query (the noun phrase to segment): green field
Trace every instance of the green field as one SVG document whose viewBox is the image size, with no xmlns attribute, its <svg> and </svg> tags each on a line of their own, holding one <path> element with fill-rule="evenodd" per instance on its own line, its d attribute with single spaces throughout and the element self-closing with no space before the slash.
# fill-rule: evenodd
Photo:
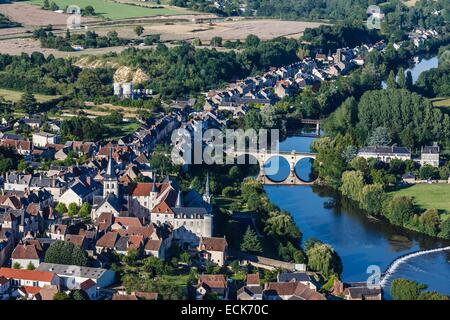
<svg viewBox="0 0 450 320">
<path fill-rule="evenodd" d="M 438 107 L 450 107 L 450 99 L 449 97 L 446 97 L 442 98 L 437 98 L 431 99 L 433 106 Z"/>
<path fill-rule="evenodd" d="M 113 124 L 107 124 L 107 126 L 110 130 L 110 134 L 107 136 L 103 138 L 107 139 L 118 139 L 128 134 L 136 132 L 139 129 L 140 125 L 139 123 L 135 121 L 130 121 L 132 122 L 128 122 L 117 125 Z"/>
<path fill-rule="evenodd" d="M 114 20 L 130 18 L 137 18 L 149 16 L 166 15 L 175 15 L 180 14 L 183 12 L 170 8 L 150 8 L 113 2 L 108 0 L 53 0 L 63 11 L 67 6 L 72 5 L 78 6 L 82 9 L 89 5 L 90 5 L 94 8 L 96 13 L 101 16 L 107 18 Z M 42 5 L 45 0 L 30 0 L 29 2 L 33 4 Z"/>
<path fill-rule="evenodd" d="M 16 102 L 20 100 L 20 98 L 23 93 L 24 92 L 10 90 L 8 89 L 1 89 L 0 87 L 0 97 L 3 97 L 5 100 L 10 101 Z M 38 102 L 46 102 L 57 98 L 61 96 L 53 96 L 38 94 L 34 94 L 35 97 Z"/>
<path fill-rule="evenodd" d="M 415 204 L 424 209 L 430 208 L 434 208 L 445 211 L 450 214 L 450 184 L 428 184 L 424 183 L 422 184 L 418 184 L 408 187 L 403 188 L 393 192 L 391 194 L 408 196 L 413 197 Z"/>
</svg>

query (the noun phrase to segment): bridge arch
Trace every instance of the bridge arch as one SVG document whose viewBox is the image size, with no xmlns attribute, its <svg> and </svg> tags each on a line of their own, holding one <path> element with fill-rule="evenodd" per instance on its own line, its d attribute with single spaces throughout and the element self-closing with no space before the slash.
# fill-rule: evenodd
<svg viewBox="0 0 450 320">
<path fill-rule="evenodd" d="M 265 150 L 227 150 L 227 154 L 231 154 L 235 158 L 239 158 L 245 155 L 253 156 L 253 158 L 257 160 L 260 168 L 260 173 L 258 177 L 260 181 L 264 184 L 273 185 L 311 185 L 315 183 L 315 181 L 308 182 L 303 180 L 299 178 L 295 171 L 295 167 L 298 162 L 302 159 L 306 158 L 315 159 L 317 154 L 312 153 L 308 153 L 292 151 L 293 152 L 277 151 L 269 152 Z M 289 164 L 290 172 L 286 179 L 282 181 L 274 181 L 266 175 L 264 170 L 264 166 L 269 159 L 274 157 L 280 157 L 285 159 Z"/>
</svg>

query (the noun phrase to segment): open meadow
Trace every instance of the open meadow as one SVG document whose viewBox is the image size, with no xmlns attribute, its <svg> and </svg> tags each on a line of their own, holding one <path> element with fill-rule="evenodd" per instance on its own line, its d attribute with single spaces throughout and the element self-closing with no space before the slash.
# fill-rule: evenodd
<svg viewBox="0 0 450 320">
<path fill-rule="evenodd" d="M 413 198 L 416 205 L 417 205 L 423 209 L 434 208 L 450 213 L 450 184 L 432 184 L 422 183 L 406 187 L 393 192 L 390 194 L 397 195 L 408 196 Z"/>
<path fill-rule="evenodd" d="M 120 3 L 109 0 L 53 0 L 60 8 L 64 10 L 64 8 L 70 5 L 74 5 L 78 6 L 82 9 L 89 5 L 92 6 L 97 14 L 105 18 L 114 20 L 121 19 L 144 17 L 162 15 L 174 15 L 187 13 L 185 10 L 179 10 L 176 8 L 168 8 L 155 5 L 155 7 L 151 7 L 144 5 Z M 30 0 L 29 3 L 35 4 L 41 6 L 45 0 Z"/>
</svg>

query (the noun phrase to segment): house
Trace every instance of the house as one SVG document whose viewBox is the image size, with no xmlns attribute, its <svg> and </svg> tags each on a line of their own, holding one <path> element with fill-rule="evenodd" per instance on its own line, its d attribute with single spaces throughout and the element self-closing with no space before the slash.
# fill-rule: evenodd
<svg viewBox="0 0 450 320">
<path fill-rule="evenodd" d="M 40 288 L 39 292 L 34 295 L 33 300 L 41 300 L 43 301 L 54 300 L 54 297 L 56 293 L 60 292 L 60 286 L 58 285 L 45 285 L 44 287 Z"/>
<path fill-rule="evenodd" d="M 67 233 L 67 226 L 63 224 L 51 224 L 48 233 L 51 239 L 64 241 Z"/>
<path fill-rule="evenodd" d="M 212 262 L 222 267 L 225 263 L 227 252 L 228 246 L 227 242 L 225 238 L 211 237 L 200 237 L 200 243 L 198 249 L 201 253 L 201 255 L 204 259 Z"/>
<path fill-rule="evenodd" d="M 305 285 L 309 288 L 313 290 L 317 290 L 316 286 L 311 279 L 307 272 L 280 272 L 277 276 L 277 282 L 299 282 Z"/>
<path fill-rule="evenodd" d="M 377 286 L 369 287 L 366 282 L 356 282 L 352 283 L 345 283 L 344 296 L 345 300 L 382 300 L 382 290 L 381 286 Z"/>
<path fill-rule="evenodd" d="M 18 244 L 14 250 L 11 257 L 12 261 L 12 265 L 19 264 L 22 269 L 27 269 L 32 264 L 34 268 L 38 267 L 42 259 L 42 249 L 39 245 L 35 244 L 30 244 L 24 243 L 22 244 Z"/>
<path fill-rule="evenodd" d="M 440 148 L 436 141 L 434 142 L 432 146 L 426 146 L 422 147 L 421 152 L 421 156 L 420 163 L 422 166 L 425 165 L 430 165 L 435 167 L 439 167 L 439 162 Z"/>
<path fill-rule="evenodd" d="M 227 300 L 228 296 L 228 288 L 227 281 L 224 275 L 221 274 L 217 275 L 201 275 L 199 278 L 198 285 L 196 291 L 197 295 L 196 296 L 197 300 L 203 300 L 213 296 L 221 300 Z"/>
<path fill-rule="evenodd" d="M 0 276 L 0 297 L 8 292 L 8 291 L 10 287 L 10 281 L 6 278 L 4 276 Z"/>
<path fill-rule="evenodd" d="M 44 271 L 36 270 L 16 269 L 10 268 L 0 268 L 0 277 L 4 277 L 10 280 L 11 286 L 16 287 L 26 286 L 39 287 L 43 287 L 46 285 L 59 285 L 60 278 L 53 272 Z"/>
<path fill-rule="evenodd" d="M 377 159 L 383 162 L 389 163 L 393 159 L 397 159 L 405 161 L 411 159 L 411 152 L 408 148 L 404 147 L 399 147 L 395 145 L 391 146 L 374 146 L 364 147 L 359 150 L 357 155 L 366 159 L 373 158 Z"/>
<path fill-rule="evenodd" d="M 406 172 L 402 177 L 402 179 L 403 183 L 408 184 L 414 184 L 416 181 L 416 177 L 413 173 L 409 172 Z"/>
<path fill-rule="evenodd" d="M 59 144 L 61 138 L 59 135 L 43 132 L 39 132 L 37 133 L 33 133 L 32 138 L 33 145 L 36 147 L 44 147 L 49 144 Z"/>
<path fill-rule="evenodd" d="M 37 269 L 38 271 L 47 272 L 51 272 L 57 275 L 60 279 L 60 284 L 61 286 L 70 290 L 75 289 L 86 289 L 92 287 L 91 282 L 84 283 L 89 280 L 95 283 L 97 287 L 104 288 L 112 285 L 115 281 L 115 271 L 101 268 L 84 267 L 82 266 L 67 265 L 48 263 L 41 263 Z"/>
<path fill-rule="evenodd" d="M 64 204 L 68 207 L 71 203 L 75 203 L 79 207 L 85 202 L 90 202 L 94 195 L 94 190 L 80 182 L 76 182 L 66 190 L 60 197 L 58 201 L 59 202 Z"/>
<path fill-rule="evenodd" d="M 306 285 L 302 283 L 297 281 L 291 282 L 271 282 L 266 284 L 263 294 L 263 299 L 266 300 L 326 300 L 326 298 L 315 290 L 311 289 Z"/>
<path fill-rule="evenodd" d="M 262 300 L 263 290 L 262 286 L 260 284 L 260 280 L 259 273 L 254 273 L 256 274 L 248 274 L 246 278 L 246 285 L 240 288 L 237 292 L 237 300 Z"/>
</svg>

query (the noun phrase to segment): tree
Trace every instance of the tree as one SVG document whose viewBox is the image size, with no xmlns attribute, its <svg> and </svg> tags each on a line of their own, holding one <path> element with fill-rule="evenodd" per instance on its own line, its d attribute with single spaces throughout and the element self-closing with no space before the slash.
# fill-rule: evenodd
<svg viewBox="0 0 450 320">
<path fill-rule="evenodd" d="M 251 34 L 247 36 L 245 41 L 244 44 L 247 48 L 255 48 L 260 44 L 261 40 L 256 35 L 252 34 Z"/>
<path fill-rule="evenodd" d="M 264 231 L 269 235 L 274 235 L 272 236 L 278 237 L 284 240 L 287 238 L 294 241 L 300 241 L 302 236 L 301 232 L 299 230 L 296 226 L 292 219 L 292 217 L 288 212 L 271 211 L 265 225 Z"/>
<path fill-rule="evenodd" d="M 422 231 L 429 235 L 434 236 L 438 235 L 440 220 L 438 210 L 433 208 L 430 208 L 425 211 L 420 217 L 420 219 Z"/>
<path fill-rule="evenodd" d="M 397 74 L 397 83 L 399 87 L 400 88 L 407 89 L 407 85 L 406 81 L 405 72 L 403 67 L 400 67 Z"/>
<path fill-rule="evenodd" d="M 441 222 L 440 226 L 440 230 L 439 237 L 446 239 L 450 239 L 450 218 L 447 218 Z"/>
<path fill-rule="evenodd" d="M 79 217 L 86 218 L 90 216 L 91 208 L 90 204 L 88 202 L 84 202 L 81 207 L 79 211 L 78 210 L 78 215 Z"/>
<path fill-rule="evenodd" d="M 253 252 L 257 253 L 258 252 L 262 252 L 262 247 L 257 235 L 256 234 L 252 229 L 251 229 L 249 225 L 242 239 L 242 241 L 240 247 L 241 251 L 248 252 Z"/>
<path fill-rule="evenodd" d="M 391 223 L 401 226 L 408 222 L 412 217 L 414 213 L 414 206 L 412 198 L 404 196 L 394 196 L 394 198 L 389 201 L 387 211 L 387 217 Z"/>
<path fill-rule="evenodd" d="M 392 70 L 391 70 L 388 76 L 388 78 L 386 82 L 388 90 L 389 89 L 396 89 L 397 87 L 394 71 Z"/>
<path fill-rule="evenodd" d="M 96 15 L 95 9 L 90 5 L 89 5 L 84 8 L 83 13 L 86 16 L 92 16 Z"/>
<path fill-rule="evenodd" d="M 53 299 L 54 300 L 70 300 L 70 297 L 64 292 L 58 292 L 54 294 Z"/>
<path fill-rule="evenodd" d="M 69 216 L 73 216 L 77 214 L 78 212 L 78 207 L 76 203 L 70 203 L 68 208 L 68 212 Z"/>
<path fill-rule="evenodd" d="M 55 208 L 58 213 L 63 214 L 67 212 L 67 208 L 65 204 L 61 202 L 59 202 L 56 206 L 56 208 Z"/>
<path fill-rule="evenodd" d="M 342 176 L 342 181 L 340 189 L 341 193 L 351 199 L 357 202 L 361 200 L 361 194 L 364 187 L 364 177 L 362 173 L 358 171 L 345 171 Z"/>
<path fill-rule="evenodd" d="M 400 279 L 395 279 L 392 283 L 390 292 L 393 299 L 396 300 L 417 300 L 422 290 L 426 289 L 426 286 L 410 280 L 402 278 L 398 278 Z"/>
<path fill-rule="evenodd" d="M 411 71 L 408 70 L 406 73 L 405 86 L 406 89 L 411 90 L 413 86 L 413 80 Z"/>
<path fill-rule="evenodd" d="M 50 5 L 49 0 L 44 0 L 43 5 L 42 9 L 43 8 L 45 10 L 46 10 L 50 9 Z"/>
<path fill-rule="evenodd" d="M 391 142 L 392 141 L 390 137 L 390 135 L 386 127 L 377 127 L 372 133 L 370 137 L 368 139 L 367 144 L 371 146 L 388 146 Z"/>
<path fill-rule="evenodd" d="M 88 261 L 85 251 L 79 246 L 72 243 L 59 240 L 57 240 L 50 245 L 45 255 L 44 261 L 48 263 L 52 263 L 69 265 L 86 266 Z"/>
<path fill-rule="evenodd" d="M 198 47 L 198 46 L 202 46 L 202 42 L 201 39 L 197 38 L 196 38 L 192 41 L 192 45 Z"/>
<path fill-rule="evenodd" d="M 222 45 L 222 41 L 223 41 L 222 37 L 216 36 L 214 36 L 210 41 L 212 46 L 215 47 L 221 47 Z"/>
<path fill-rule="evenodd" d="M 435 291 L 430 292 L 426 291 L 428 292 L 422 292 L 419 296 L 417 300 L 450 300 L 450 298 L 447 296 L 439 293 Z"/>
<path fill-rule="evenodd" d="M 12 267 L 15 269 L 21 269 L 22 267 L 20 263 L 16 261 L 16 262 L 13 263 Z"/>
<path fill-rule="evenodd" d="M 54 2 L 52 1 L 50 5 L 50 10 L 55 11 L 59 10 L 59 6 Z"/>
<path fill-rule="evenodd" d="M 25 91 L 22 95 L 18 103 L 19 108 L 20 108 L 26 113 L 30 115 L 32 115 L 36 113 L 38 108 L 37 101 L 33 94 L 29 91 Z"/>
<path fill-rule="evenodd" d="M 82 300 L 82 301 L 86 300 L 90 300 L 89 296 L 87 295 L 85 291 L 81 290 L 74 290 L 71 295 L 73 300 Z"/>
<path fill-rule="evenodd" d="M 339 256 L 330 245 L 324 244 L 320 242 L 316 242 L 311 246 L 310 246 L 306 253 L 308 260 L 308 268 L 320 272 L 327 278 L 333 275 L 339 276 L 342 272 L 343 268 L 342 262 Z"/>
<path fill-rule="evenodd" d="M 386 195 L 381 184 L 372 184 L 370 185 L 365 185 L 362 191 L 360 204 L 361 208 L 365 209 L 369 214 L 377 215 L 381 213 L 383 208 L 383 205 Z"/>
<path fill-rule="evenodd" d="M 188 252 L 184 251 L 186 252 L 181 253 L 180 258 L 181 261 L 186 264 L 189 265 L 191 264 L 191 256 Z"/>
<path fill-rule="evenodd" d="M 27 266 L 27 270 L 35 270 L 36 268 L 32 262 L 30 261 Z"/>
<path fill-rule="evenodd" d="M 438 178 L 438 169 L 430 165 L 426 164 L 427 165 L 423 165 L 420 169 L 420 179 L 425 180 Z"/>
<path fill-rule="evenodd" d="M 140 25 L 137 25 L 134 29 L 135 32 L 137 36 L 141 36 L 142 35 L 144 31 L 144 27 Z"/>
</svg>

